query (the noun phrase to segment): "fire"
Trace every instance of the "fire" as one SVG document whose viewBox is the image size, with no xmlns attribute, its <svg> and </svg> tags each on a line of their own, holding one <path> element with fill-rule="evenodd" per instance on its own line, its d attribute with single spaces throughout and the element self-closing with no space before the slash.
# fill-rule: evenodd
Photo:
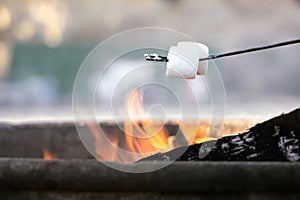
<svg viewBox="0 0 300 200">
<path fill-rule="evenodd" d="M 91 122 L 87 122 L 87 126 L 93 135 L 95 139 L 95 152 L 96 158 L 100 160 L 115 161 L 121 161 L 123 160 L 119 158 L 118 154 L 117 149 L 119 145 L 119 137 L 118 135 L 114 135 L 109 133 L 104 136 L 98 129 L 95 124 Z"/>
<path fill-rule="evenodd" d="M 87 126 L 94 136 L 95 140 L 95 150 L 96 158 L 102 160 L 113 161 L 132 162 L 156 153 L 169 151 L 179 146 L 176 142 L 176 138 L 173 133 L 170 134 L 162 122 L 153 121 L 150 117 L 148 117 L 144 110 L 143 101 L 143 97 L 141 93 L 137 91 L 132 91 L 127 98 L 124 107 L 129 119 L 124 121 L 122 134 L 108 133 L 102 133 L 94 124 L 88 121 Z M 179 128 L 186 140 L 188 145 L 201 142 L 206 140 L 209 126 L 206 124 L 198 126 L 192 125 L 186 125 L 179 122 L 178 123 Z"/>
<path fill-rule="evenodd" d="M 50 153 L 47 149 L 43 149 L 43 156 L 44 160 L 54 160 L 58 159 L 57 155 Z"/>
<path fill-rule="evenodd" d="M 129 117 L 129 121 L 124 121 L 125 142 L 127 145 L 126 150 L 131 152 L 135 152 L 149 154 L 157 152 L 157 150 L 162 150 L 168 146 L 168 138 L 169 134 L 167 130 L 160 124 L 156 124 L 151 122 L 151 120 L 146 115 L 143 108 L 143 98 L 141 94 L 137 91 L 133 91 L 128 98 L 127 105 L 127 109 Z"/>
<path fill-rule="evenodd" d="M 189 140 L 189 145 L 203 142 L 207 136 L 208 132 L 208 128 L 209 128 L 207 124 L 199 125 L 196 127 L 193 125 L 188 125 L 180 123 L 180 129 L 183 134 L 185 137 L 188 142 Z"/>
</svg>

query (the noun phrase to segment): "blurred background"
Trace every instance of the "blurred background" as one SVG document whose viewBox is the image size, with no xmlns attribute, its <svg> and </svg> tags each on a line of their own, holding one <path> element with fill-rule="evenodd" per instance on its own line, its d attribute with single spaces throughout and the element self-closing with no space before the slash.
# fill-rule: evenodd
<svg viewBox="0 0 300 200">
<path fill-rule="evenodd" d="M 176 0 L 112 0 L 108 1 L 86 0 L 0 0 L 0 120 L 19 120 L 72 118 L 72 90 L 75 77 L 80 65 L 89 52 L 100 42 L 112 35 L 131 28 L 150 26 L 169 28 L 182 32 L 209 46 L 210 52 L 214 54 L 293 39 L 300 38 L 300 0 L 254 0 L 250 1 L 234 0 L 230 1 L 214 0 L 207 1 L 191 0 L 182 1 Z M 217 60 L 216 63 L 223 77 L 227 96 L 227 117 L 238 117 L 265 118 L 288 111 L 300 106 L 300 44 L 286 47 Z"/>
</svg>

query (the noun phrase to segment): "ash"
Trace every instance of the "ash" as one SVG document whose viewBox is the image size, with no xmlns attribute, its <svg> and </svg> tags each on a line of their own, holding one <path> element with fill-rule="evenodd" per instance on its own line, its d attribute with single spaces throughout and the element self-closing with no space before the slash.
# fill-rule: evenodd
<svg viewBox="0 0 300 200">
<path fill-rule="evenodd" d="M 166 153 L 153 155 L 142 160 L 164 160 L 166 157 L 175 159 L 179 161 L 199 161 L 204 160 L 227 161 L 284 161 L 295 162 L 300 160 L 300 108 L 292 112 L 279 116 L 262 123 L 258 124 L 247 131 L 234 136 L 223 137 L 215 141 L 206 142 L 189 146 L 183 155 L 178 158 L 175 158 L 176 149 Z"/>
</svg>

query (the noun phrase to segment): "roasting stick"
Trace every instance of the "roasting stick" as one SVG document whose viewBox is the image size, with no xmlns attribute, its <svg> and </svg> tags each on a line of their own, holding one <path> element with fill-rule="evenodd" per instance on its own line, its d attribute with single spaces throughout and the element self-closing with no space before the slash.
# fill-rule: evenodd
<svg viewBox="0 0 300 200">
<path fill-rule="evenodd" d="M 209 56 L 204 58 L 200 58 L 199 61 L 202 61 L 215 59 L 225 57 L 233 56 L 237 55 L 242 54 L 259 51 L 273 48 L 291 45 L 295 44 L 300 43 L 300 39 L 294 39 L 296 40 L 291 40 L 278 43 L 272 44 L 256 47 L 246 49 L 242 50 L 234 51 L 221 54 L 213 55 L 209 55 Z M 154 53 L 150 54 L 144 54 L 145 60 L 148 61 L 163 62 L 167 62 L 169 61 L 167 57 L 165 56 L 159 56 L 158 54 Z"/>
</svg>

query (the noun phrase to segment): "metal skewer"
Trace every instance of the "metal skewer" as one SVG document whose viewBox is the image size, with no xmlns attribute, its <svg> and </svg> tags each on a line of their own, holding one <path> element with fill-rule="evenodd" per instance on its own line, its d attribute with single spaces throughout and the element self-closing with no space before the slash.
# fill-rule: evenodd
<svg viewBox="0 0 300 200">
<path fill-rule="evenodd" d="M 236 55 L 248 53 L 258 51 L 274 48 L 284 46 L 300 43 L 300 39 L 294 39 L 296 40 L 291 40 L 283 42 L 256 47 L 246 49 L 242 50 L 234 51 L 216 55 L 209 55 L 208 57 L 199 59 L 199 61 L 202 61 L 215 59 L 223 57 L 227 57 Z M 168 62 L 168 58 L 165 56 L 159 56 L 158 54 L 154 53 L 150 54 L 144 54 L 145 60 L 147 61 L 164 62 Z"/>
</svg>

